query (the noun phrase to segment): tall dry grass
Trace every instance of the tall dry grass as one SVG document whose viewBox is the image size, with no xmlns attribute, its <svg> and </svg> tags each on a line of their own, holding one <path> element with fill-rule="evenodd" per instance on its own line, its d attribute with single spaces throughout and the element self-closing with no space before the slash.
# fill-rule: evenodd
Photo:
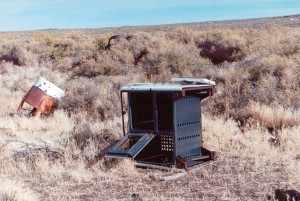
<svg viewBox="0 0 300 201">
<path fill-rule="evenodd" d="M 285 127 L 290 127 L 299 126 L 300 122 L 300 114 L 299 110 L 297 110 L 289 108 L 285 108 L 281 105 L 264 105 L 254 102 L 250 102 L 247 109 L 252 117 L 252 118 L 256 120 L 265 127 L 275 129 L 281 129 Z"/>
<path fill-rule="evenodd" d="M 26 188 L 19 182 L 12 181 L 8 179 L 5 179 L 1 178 L 1 184 L 2 184 L 0 188 L 0 199 L 3 200 L 17 200 L 32 201 L 39 200 L 39 196 L 35 193 L 30 190 L 31 189 Z"/>
</svg>

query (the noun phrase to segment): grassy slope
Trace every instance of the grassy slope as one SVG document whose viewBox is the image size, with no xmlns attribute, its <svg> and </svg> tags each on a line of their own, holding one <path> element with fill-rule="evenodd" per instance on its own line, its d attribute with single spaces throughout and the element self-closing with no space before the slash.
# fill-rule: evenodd
<svg viewBox="0 0 300 201">
<path fill-rule="evenodd" d="M 7 55 L 18 61 L 19 66 L 3 60 L 0 64 L 1 91 L 0 96 L 0 179 L 2 184 L 0 188 L 0 199 L 31 200 L 115 200 L 119 199 L 130 200 L 132 193 L 138 193 L 140 200 L 264 200 L 268 196 L 273 197 L 275 188 L 287 188 L 300 189 L 300 141 L 299 96 L 300 39 L 299 16 L 290 17 L 178 25 L 146 27 L 128 27 L 108 29 L 63 31 L 59 30 L 30 32 L 0 33 L 0 56 Z M 130 161 L 98 161 L 93 159 L 108 145 L 121 136 L 121 126 L 118 89 L 122 86 L 132 83 L 153 81 L 166 82 L 176 76 L 189 76 L 209 78 L 217 82 L 218 93 L 204 102 L 203 131 L 205 147 L 217 151 L 220 156 L 219 160 L 207 166 L 190 171 L 188 176 L 177 181 L 161 182 L 160 177 L 173 173 L 154 170 L 136 169 Z M 46 118 L 28 118 L 25 111 L 17 115 L 16 110 L 22 97 L 30 87 L 38 75 L 42 75 L 59 86 L 70 89 L 53 116 Z M 239 47 L 245 55 L 242 59 L 232 63 L 226 62 L 215 66 L 209 59 L 200 57 L 196 42 L 211 41 L 221 45 Z M 130 41 L 123 41 L 112 46 L 110 51 L 103 50 L 109 37 L 115 33 L 134 34 L 134 39 Z M 145 49 L 148 53 L 135 64 L 135 60 Z"/>
</svg>

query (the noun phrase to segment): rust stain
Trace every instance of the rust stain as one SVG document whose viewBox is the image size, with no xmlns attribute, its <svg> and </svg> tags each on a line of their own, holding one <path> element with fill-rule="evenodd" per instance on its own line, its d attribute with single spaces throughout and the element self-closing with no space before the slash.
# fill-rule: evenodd
<svg viewBox="0 0 300 201">
<path fill-rule="evenodd" d="M 44 92 L 38 88 L 34 86 L 32 86 L 30 90 L 26 93 L 21 102 L 18 108 L 18 112 L 21 112 L 24 102 L 25 102 L 34 107 L 34 111 L 33 109 L 34 114 L 32 115 L 36 116 L 40 115 L 42 113 L 46 115 L 47 116 L 51 114 L 57 106 L 57 101 L 53 98 L 49 96 Z"/>
</svg>

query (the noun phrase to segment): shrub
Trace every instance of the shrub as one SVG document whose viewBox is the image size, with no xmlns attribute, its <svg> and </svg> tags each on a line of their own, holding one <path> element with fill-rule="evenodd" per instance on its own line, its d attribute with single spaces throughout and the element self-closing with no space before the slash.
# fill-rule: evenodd
<svg viewBox="0 0 300 201">
<path fill-rule="evenodd" d="M 196 45 L 200 50 L 200 54 L 201 56 L 209 59 L 215 64 L 219 64 L 225 62 L 225 61 L 230 62 L 235 62 L 242 59 L 244 55 L 242 51 L 239 47 L 230 46 L 226 47 L 220 45 L 209 41 L 204 41 L 206 42 L 197 42 Z"/>
<path fill-rule="evenodd" d="M 87 115 L 87 117 L 94 119 L 98 119 L 102 121 L 109 119 L 113 119 L 116 114 L 121 114 L 120 107 L 115 107 L 115 102 L 119 100 L 119 93 L 118 89 L 114 89 L 113 83 L 108 80 L 105 80 L 105 77 L 99 77 L 93 80 L 82 78 L 74 80 L 68 83 L 69 86 L 67 94 L 63 98 L 61 102 L 61 107 L 67 111 L 71 115 L 79 113 L 79 114 L 83 113 Z"/>
<path fill-rule="evenodd" d="M 8 54 L 2 54 L 4 55 L 0 56 L 0 61 L 9 62 L 13 63 L 14 65 L 21 66 L 38 66 L 38 60 L 36 55 L 29 50 L 25 49 L 25 47 L 14 46 L 9 49 L 7 53 Z"/>
</svg>

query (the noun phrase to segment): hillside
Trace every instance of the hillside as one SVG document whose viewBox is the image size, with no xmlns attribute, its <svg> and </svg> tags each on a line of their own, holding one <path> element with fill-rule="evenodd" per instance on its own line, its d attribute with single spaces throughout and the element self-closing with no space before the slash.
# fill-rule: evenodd
<svg viewBox="0 0 300 201">
<path fill-rule="evenodd" d="M 0 200 L 274 200 L 275 190 L 279 188 L 300 190 L 300 39 L 300 15 L 281 17 L 215 22 L 139 27 L 127 27 L 100 29 L 66 30 L 46 30 L 22 32 L 0 32 L 0 79 L 1 83 L 0 104 L 0 180 L 2 184 L 0 188 Z M 135 168 L 132 161 L 120 161 L 99 159 L 99 155 L 103 154 L 106 147 L 122 136 L 120 98 L 119 91 L 121 87 L 132 83 L 155 82 L 169 82 L 172 77 L 199 77 L 211 79 L 217 83 L 217 93 L 203 102 L 203 128 L 204 146 L 218 153 L 220 159 L 208 165 L 190 171 L 187 176 L 178 180 L 165 182 L 160 180 L 163 176 L 174 173 L 159 170 Z M 39 75 L 68 91 L 53 114 L 48 117 L 29 117 L 30 106 L 26 106 L 22 113 L 17 113 L 17 109 L 23 97 Z M 117 34 L 131 35 L 130 41 L 123 37 L 108 44 L 109 38 Z"/>
</svg>

